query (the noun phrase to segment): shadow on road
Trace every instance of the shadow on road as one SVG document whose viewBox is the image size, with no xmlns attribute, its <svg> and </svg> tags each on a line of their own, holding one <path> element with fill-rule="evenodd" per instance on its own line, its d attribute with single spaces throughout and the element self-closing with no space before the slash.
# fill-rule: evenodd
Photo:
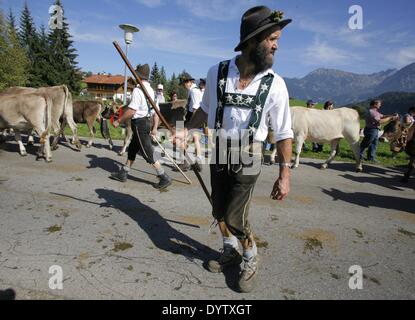
<svg viewBox="0 0 415 320">
<path fill-rule="evenodd" d="M 339 190 L 335 189 L 328 190 L 322 189 L 322 192 L 332 197 L 334 201 L 340 200 L 346 202 L 355 204 L 366 208 L 373 207 L 377 207 L 386 209 L 390 209 L 400 211 L 405 211 L 410 213 L 415 214 L 415 201 L 411 199 L 389 196 L 380 195 L 369 193 L 360 192 L 348 193 L 343 192 Z"/>
<path fill-rule="evenodd" d="M 383 167 L 375 166 L 363 163 L 363 172 L 366 174 L 382 174 L 399 173 L 403 171 L 397 168 Z M 343 162 L 345 163 L 337 162 L 332 162 L 328 167 L 328 169 L 344 172 L 350 171 L 355 173 L 356 169 L 355 162 L 351 163 Z M 300 162 L 300 166 L 305 165 L 313 167 L 317 169 L 321 169 L 321 165 L 325 162 L 321 159 L 322 162 L 316 163 L 318 162 L 313 162 L 306 160 Z"/>
<path fill-rule="evenodd" d="M 382 175 L 377 176 L 373 175 L 369 177 L 365 176 L 355 176 L 347 174 L 343 174 L 345 175 L 339 175 L 342 177 L 349 180 L 359 183 L 366 183 L 373 184 L 377 186 L 381 186 L 392 190 L 403 191 L 403 187 L 408 188 L 409 184 L 401 182 L 403 175 L 391 175 L 390 177 L 380 176 Z"/>
<path fill-rule="evenodd" d="M 90 153 L 87 157 L 89 160 L 89 165 L 87 169 L 99 168 L 110 173 L 119 171 L 124 164 L 118 161 L 105 157 L 99 157 Z M 133 167 L 130 172 L 128 176 L 129 180 L 138 182 L 146 184 L 155 187 L 158 181 L 153 182 L 140 178 L 130 175 L 133 171 L 137 172 L 151 176 L 156 177 L 156 174 L 151 173 L 137 169 Z M 174 181 L 183 184 L 187 184 L 187 182 L 176 179 L 171 179 Z M 163 164 L 163 166 L 171 168 L 170 166 Z"/>
<path fill-rule="evenodd" d="M 113 172 L 118 171 L 120 167 L 124 165 L 124 164 L 118 161 L 105 157 L 99 157 L 93 154 L 88 154 L 86 157 L 90 159 L 89 161 L 89 165 L 86 169 L 91 169 L 100 168 L 109 173 Z"/>
<path fill-rule="evenodd" d="M 168 220 L 162 217 L 159 212 L 144 204 L 133 196 L 107 189 L 96 189 L 95 191 L 100 199 L 104 199 L 104 203 L 97 203 L 87 200 L 79 199 L 72 196 L 54 193 L 52 194 L 103 207 L 108 207 L 116 209 L 125 214 L 136 222 L 139 227 L 147 234 L 149 238 L 158 249 L 184 256 L 190 261 L 197 259 L 203 262 L 204 268 L 207 268 L 207 261 L 218 258 L 218 252 L 199 242 L 191 238 L 185 234 L 173 228 L 168 222 L 184 225 L 181 221 Z M 237 286 L 237 282 L 240 269 L 238 267 L 227 270 L 224 274 L 226 283 L 231 290 L 238 291 Z M 188 224 L 187 226 L 195 227 Z"/>
</svg>

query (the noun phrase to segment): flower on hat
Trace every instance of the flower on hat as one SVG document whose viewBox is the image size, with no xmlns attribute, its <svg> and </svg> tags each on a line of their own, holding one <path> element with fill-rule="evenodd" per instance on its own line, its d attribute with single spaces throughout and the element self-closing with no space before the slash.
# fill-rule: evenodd
<svg viewBox="0 0 415 320">
<path fill-rule="evenodd" d="M 269 17 L 271 21 L 275 22 L 279 22 L 279 21 L 283 20 L 284 16 L 284 13 L 281 11 L 273 11 L 270 16 L 271 17 Z"/>
</svg>

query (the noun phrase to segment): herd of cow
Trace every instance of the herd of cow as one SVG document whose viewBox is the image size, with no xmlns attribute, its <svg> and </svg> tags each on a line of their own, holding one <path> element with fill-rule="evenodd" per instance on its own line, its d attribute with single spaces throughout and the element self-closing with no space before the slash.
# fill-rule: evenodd
<svg viewBox="0 0 415 320">
<path fill-rule="evenodd" d="M 21 133 L 35 131 L 40 138 L 40 146 L 37 158 L 44 158 L 49 163 L 52 159 L 51 150 L 56 150 L 58 141 L 61 136 L 67 140 L 64 134 L 65 126 L 69 126 L 72 132 L 72 142 L 78 151 L 82 148 L 78 136 L 76 123 L 86 123 L 89 129 L 90 136 L 87 147 L 92 147 L 95 130 L 94 125 L 96 120 L 101 123 L 101 135 L 109 141 L 110 150 L 114 146 L 109 131 L 108 120 L 114 113 L 114 108 L 105 106 L 101 101 L 72 101 L 72 96 L 66 85 L 52 87 L 38 88 L 13 87 L 0 92 L 0 128 L 4 136 L 9 129 L 13 129 L 22 157 L 26 155 L 26 151 L 21 139 Z M 291 111 L 296 155 L 293 166 L 295 168 L 299 166 L 299 159 L 303 143 L 307 140 L 320 143 L 330 143 L 331 149 L 330 155 L 321 168 L 326 169 L 336 156 L 336 152 L 339 142 L 343 137 L 347 140 L 356 159 L 356 171 L 361 172 L 363 168 L 359 155 L 360 121 L 357 111 L 347 108 L 340 108 L 328 111 L 298 107 L 292 107 Z M 177 120 L 183 120 L 186 100 L 178 100 L 172 103 L 160 104 L 160 110 L 169 123 L 174 126 Z M 410 145 L 414 145 L 414 126 L 409 133 L 410 139 L 403 144 L 400 151 L 408 145 L 406 149 L 411 158 L 405 178 L 408 179 L 415 164 L 415 149 Z M 392 142 L 400 140 L 404 131 L 400 129 L 398 121 L 385 128 L 385 133 Z M 132 138 L 131 124 L 126 122 L 126 135 L 123 147 L 119 154 L 123 155 L 126 151 Z M 52 144 L 50 146 L 50 133 L 54 136 Z"/>
<path fill-rule="evenodd" d="M 72 141 L 78 151 L 82 150 L 78 136 L 77 129 L 77 123 L 83 123 L 87 124 L 90 136 L 86 148 L 92 147 L 95 131 L 94 125 L 97 120 L 101 125 L 101 134 L 108 142 L 111 150 L 113 146 L 108 125 L 108 119 L 114 114 L 114 109 L 105 105 L 100 101 L 73 101 L 72 96 L 66 85 L 40 88 L 12 87 L 0 92 L 0 128 L 3 140 L 8 131 L 12 129 L 19 147 L 19 151 L 22 156 L 28 155 L 21 139 L 21 133 L 29 133 L 29 143 L 33 141 L 30 134 L 33 129 L 40 138 L 40 146 L 37 158 L 44 158 L 48 162 L 52 161 L 51 150 L 57 150 L 60 136 L 67 140 L 64 134 L 65 129 L 68 124 L 73 134 Z M 180 99 L 174 103 L 161 104 L 160 108 L 172 124 L 174 123 L 183 112 L 186 101 Z M 126 152 L 132 137 L 131 123 L 126 123 L 126 135 L 123 147 L 119 154 L 122 155 Z M 50 146 L 50 133 L 55 137 Z"/>
</svg>

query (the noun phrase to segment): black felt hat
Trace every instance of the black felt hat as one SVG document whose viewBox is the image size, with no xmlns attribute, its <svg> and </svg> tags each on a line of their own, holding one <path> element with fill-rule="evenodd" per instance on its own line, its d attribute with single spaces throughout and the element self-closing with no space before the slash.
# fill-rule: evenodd
<svg viewBox="0 0 415 320">
<path fill-rule="evenodd" d="M 193 81 L 195 80 L 189 73 L 185 72 L 184 71 L 180 77 L 180 83 L 181 85 L 188 81 Z"/>
<path fill-rule="evenodd" d="M 250 9 L 243 14 L 241 21 L 240 38 L 240 42 L 234 51 L 240 51 L 244 43 L 250 39 L 254 37 L 260 33 L 274 26 L 278 26 L 282 29 L 293 20 L 289 19 L 283 19 L 283 12 L 279 11 L 273 11 L 265 6 L 258 6 Z"/>
<path fill-rule="evenodd" d="M 143 64 L 145 65 L 139 65 L 136 67 L 136 71 L 141 80 L 148 80 L 149 78 L 150 72 L 150 68 L 148 64 Z"/>
</svg>

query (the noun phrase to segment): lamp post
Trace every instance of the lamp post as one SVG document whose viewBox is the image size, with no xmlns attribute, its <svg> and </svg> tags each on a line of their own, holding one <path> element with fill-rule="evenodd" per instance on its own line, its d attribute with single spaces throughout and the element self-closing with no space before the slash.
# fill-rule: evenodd
<svg viewBox="0 0 415 320">
<path fill-rule="evenodd" d="M 126 45 L 126 55 L 128 55 L 128 50 L 129 46 L 133 41 L 133 34 L 140 31 L 139 30 L 139 29 L 133 25 L 127 24 L 123 24 L 118 26 L 124 31 L 124 38 Z M 125 77 L 124 90 L 123 105 L 126 105 L 127 101 L 127 91 L 128 87 L 127 74 L 127 65 L 125 65 L 125 69 L 124 76 Z"/>
</svg>

